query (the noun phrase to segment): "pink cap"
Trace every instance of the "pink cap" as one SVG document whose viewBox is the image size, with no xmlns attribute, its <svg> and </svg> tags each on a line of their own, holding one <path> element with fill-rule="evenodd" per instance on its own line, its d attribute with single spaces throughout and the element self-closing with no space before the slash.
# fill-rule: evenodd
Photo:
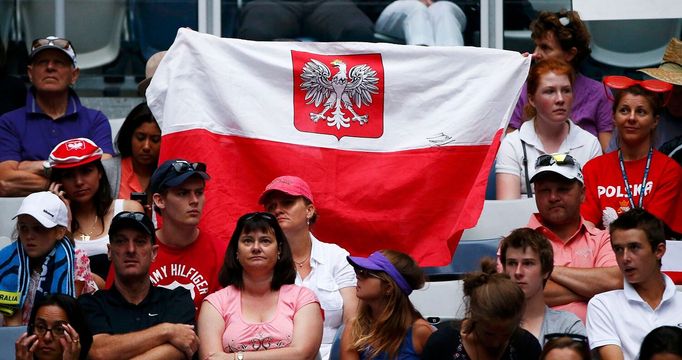
<svg viewBox="0 0 682 360">
<path fill-rule="evenodd" d="M 310 188 L 306 182 L 300 178 L 295 176 L 281 176 L 276 178 L 269 184 L 266 187 L 259 199 L 259 203 L 263 204 L 265 196 L 272 191 L 280 191 L 293 196 L 302 196 L 308 199 L 312 204 L 313 200 L 313 196 Z"/>
<path fill-rule="evenodd" d="M 95 144 L 92 140 L 85 138 L 76 138 L 61 142 L 53 149 L 49 156 L 48 161 L 51 168 L 70 168 L 82 165 L 101 159 L 103 153 L 102 149 Z"/>
</svg>

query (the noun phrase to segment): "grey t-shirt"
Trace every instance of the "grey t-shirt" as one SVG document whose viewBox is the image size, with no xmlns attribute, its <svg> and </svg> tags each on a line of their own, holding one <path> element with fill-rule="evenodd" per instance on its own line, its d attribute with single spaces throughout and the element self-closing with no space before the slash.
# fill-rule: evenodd
<svg viewBox="0 0 682 360">
<path fill-rule="evenodd" d="M 560 333 L 587 336 L 585 327 L 581 320 L 573 313 L 567 311 L 555 310 L 545 306 L 545 314 L 538 340 L 542 344 L 546 343 L 544 338 L 546 334 Z"/>
</svg>

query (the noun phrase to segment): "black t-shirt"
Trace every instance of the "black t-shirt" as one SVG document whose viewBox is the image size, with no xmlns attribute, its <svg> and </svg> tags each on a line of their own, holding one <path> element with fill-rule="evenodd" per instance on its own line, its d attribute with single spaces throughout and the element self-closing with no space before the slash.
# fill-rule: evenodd
<svg viewBox="0 0 682 360">
<path fill-rule="evenodd" d="M 181 323 L 194 325 L 195 319 L 195 306 L 188 290 L 180 287 L 172 290 L 152 285 L 149 292 L 143 301 L 137 305 L 129 303 L 113 285 L 110 290 L 101 290 L 91 294 L 82 295 L 78 301 L 86 317 L 90 329 L 93 335 L 104 333 L 113 335 L 122 334 L 143 330 L 165 322 L 172 323 Z"/>
<path fill-rule="evenodd" d="M 454 322 L 441 328 L 430 336 L 423 350 L 421 359 L 425 360 L 448 359 L 452 359 L 469 360 L 470 358 L 464 349 L 460 335 L 460 326 L 461 322 Z M 523 329 L 519 328 L 513 336 L 509 345 L 501 359 L 506 360 L 520 360 L 539 359 L 541 352 L 541 348 L 539 343 L 535 337 L 530 333 Z"/>
</svg>

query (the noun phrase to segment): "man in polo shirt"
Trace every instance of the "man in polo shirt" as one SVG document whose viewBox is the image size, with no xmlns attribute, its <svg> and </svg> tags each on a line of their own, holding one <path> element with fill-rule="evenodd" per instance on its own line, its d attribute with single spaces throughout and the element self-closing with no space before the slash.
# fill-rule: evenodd
<svg viewBox="0 0 682 360">
<path fill-rule="evenodd" d="M 87 319 L 88 325 L 93 334 L 93 343 L 89 353 L 89 359 L 128 359 L 136 357 L 145 358 L 181 359 L 190 358 L 198 349 L 199 341 L 194 329 L 195 310 L 189 292 L 182 288 L 171 290 L 152 286 L 148 274 L 150 266 L 156 257 L 158 247 L 155 243 L 154 227 L 151 221 L 143 212 L 124 212 L 118 214 L 113 218 L 109 231 L 110 241 L 108 254 L 112 261 L 115 279 L 113 286 L 108 290 L 101 290 L 91 294 L 80 296 L 79 302 Z"/>
<path fill-rule="evenodd" d="M 527 226 L 535 229 L 549 239 L 554 251 L 554 268 L 544 290 L 546 304 L 557 310 L 573 311 L 584 323 L 586 319 L 587 301 L 596 294 L 622 287 L 622 281 L 609 240 L 609 234 L 586 223 L 580 214 L 580 206 L 584 199 L 584 181 L 580 166 L 574 158 L 566 154 L 544 154 L 538 158 L 535 166 L 536 172 L 530 182 L 534 184 L 536 204 L 539 212 L 532 215 Z"/>
<path fill-rule="evenodd" d="M 106 158 L 113 154 L 110 125 L 107 118 L 100 111 L 89 109 L 81 105 L 79 98 L 71 88 L 78 78 L 79 74 L 74 48 L 68 40 L 52 36 L 34 40 L 29 58 L 28 75 L 32 85 L 27 94 L 25 106 L 0 116 L 0 196 L 23 196 L 49 187 L 43 164 L 50 152 L 56 145 L 65 140 L 81 137 L 89 138 L 102 148 Z"/>
<path fill-rule="evenodd" d="M 625 279 L 623 288 L 596 295 L 589 303 L 587 330 L 591 349 L 596 349 L 603 360 L 619 359 L 632 360 L 636 359 L 643 339 L 652 330 L 662 325 L 682 326 L 682 293 L 676 291 L 676 286 L 670 278 L 661 272 L 661 260 L 666 250 L 666 246 L 663 222 L 642 208 L 635 208 L 621 215 L 610 226 L 611 244 L 615 253 L 618 265 Z"/>
</svg>

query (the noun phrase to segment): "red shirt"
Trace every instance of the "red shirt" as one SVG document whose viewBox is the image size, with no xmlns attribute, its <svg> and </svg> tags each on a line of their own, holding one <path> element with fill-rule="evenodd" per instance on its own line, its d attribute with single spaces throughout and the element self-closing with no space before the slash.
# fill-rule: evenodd
<svg viewBox="0 0 682 360">
<path fill-rule="evenodd" d="M 594 158 L 585 165 L 583 171 L 586 190 L 586 197 L 581 209 L 581 213 L 584 218 L 598 226 L 605 227 L 603 219 L 609 219 L 608 224 L 621 214 L 629 210 L 631 205 L 628 197 L 619 163 L 618 152 L 616 151 Z M 682 232 L 682 168 L 673 160 L 658 151 L 654 150 L 644 192 L 643 208 L 661 219 L 676 232 Z M 635 206 L 639 205 L 640 190 L 647 161 L 646 157 L 635 161 L 624 161 L 625 169 L 631 189 Z"/>
</svg>

